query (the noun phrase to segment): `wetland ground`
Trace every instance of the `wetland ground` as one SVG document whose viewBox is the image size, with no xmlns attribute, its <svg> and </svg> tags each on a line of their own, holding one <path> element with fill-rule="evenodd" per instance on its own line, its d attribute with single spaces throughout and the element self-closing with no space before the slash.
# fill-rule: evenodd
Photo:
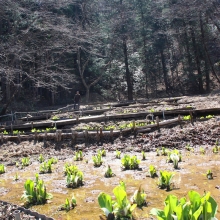
<svg viewBox="0 0 220 220">
<path fill-rule="evenodd" d="M 154 219 L 148 214 L 152 208 L 163 208 L 164 200 L 168 194 L 174 194 L 180 197 L 187 196 L 188 190 L 195 190 L 202 194 L 206 191 L 210 191 L 215 200 L 220 204 L 220 153 L 213 154 L 212 150 L 216 142 L 220 135 L 220 117 L 216 116 L 206 121 L 198 121 L 193 124 L 188 123 L 181 126 L 176 125 L 151 131 L 150 133 L 140 134 L 136 137 L 133 136 L 117 138 L 113 143 L 91 144 L 72 144 L 71 141 L 51 142 L 40 142 L 28 141 L 19 143 L 9 142 L 0 145 L 0 164 L 6 165 L 6 172 L 0 175 L 0 199 L 15 204 L 22 206 L 23 202 L 20 199 L 24 190 L 24 182 L 28 179 L 35 180 L 35 174 L 39 172 L 40 164 L 38 158 L 41 153 L 47 159 L 53 157 L 58 159 L 58 163 L 53 165 L 53 172 L 49 174 L 40 174 L 40 179 L 43 179 L 49 192 L 53 194 L 53 198 L 47 204 L 34 206 L 30 207 L 31 210 L 44 214 L 57 220 L 98 220 L 103 213 L 98 204 L 97 198 L 100 192 L 105 192 L 113 196 L 112 190 L 122 179 L 126 184 L 129 199 L 137 188 L 141 185 L 147 194 L 146 205 L 142 209 L 136 208 L 134 212 L 134 220 Z M 154 165 L 159 170 L 167 170 L 175 173 L 173 180 L 173 190 L 168 192 L 157 187 L 158 179 L 147 177 L 150 164 Z M 64 175 L 63 168 L 65 163 L 71 163 L 77 165 L 80 170 L 84 173 L 84 184 L 81 188 L 71 189 L 66 187 L 66 178 Z M 141 151 L 146 151 L 146 160 L 140 162 L 140 169 L 136 170 L 121 171 L 121 160 L 115 158 L 115 152 L 116 148 L 122 152 L 121 158 L 125 154 L 132 155 L 136 155 L 140 159 L 142 158 Z M 179 163 L 179 169 L 174 169 L 172 163 L 166 163 L 167 156 L 156 156 L 156 149 L 163 146 L 169 149 L 177 149 L 181 151 L 182 155 L 182 162 Z M 58 211 L 59 207 L 64 203 L 66 198 L 71 198 L 74 193 L 77 201 L 77 206 L 72 210 L 68 212 L 62 211 Z M 100 149 L 106 149 L 106 157 L 103 157 L 103 163 L 101 167 L 95 168 L 93 165 L 92 157 Z M 16 167 L 16 162 L 20 163 L 22 157 L 30 157 L 31 165 L 24 168 Z M 83 161 L 73 161 L 74 152 L 79 149 L 83 151 L 84 158 Z M 109 164 L 115 175 L 113 178 L 105 178 L 104 174 Z M 214 175 L 214 180 L 208 180 L 205 175 L 208 169 L 211 169 Z M 188 143 L 194 150 L 189 152 L 184 148 Z M 218 99 L 213 99 L 214 103 L 210 104 L 211 107 L 216 107 L 216 103 L 219 103 Z M 205 155 L 200 152 L 201 146 L 205 151 Z M 220 219 L 220 214 L 219 210 L 216 217 Z M 14 180 L 17 172 L 18 180 Z"/>
</svg>

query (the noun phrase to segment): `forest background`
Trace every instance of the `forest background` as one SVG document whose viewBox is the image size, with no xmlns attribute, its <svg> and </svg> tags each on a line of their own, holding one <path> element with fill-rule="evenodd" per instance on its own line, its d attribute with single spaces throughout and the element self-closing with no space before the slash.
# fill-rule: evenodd
<svg viewBox="0 0 220 220">
<path fill-rule="evenodd" d="M 75 91 L 80 90 L 83 102 L 133 100 L 141 98 L 167 97 L 181 95 L 191 95 L 208 93 L 217 88 L 220 82 L 220 0 L 214 0 L 88 0 L 0 0 L 0 114 L 4 114 L 10 110 L 34 110 L 43 106 L 72 104 Z"/>
</svg>

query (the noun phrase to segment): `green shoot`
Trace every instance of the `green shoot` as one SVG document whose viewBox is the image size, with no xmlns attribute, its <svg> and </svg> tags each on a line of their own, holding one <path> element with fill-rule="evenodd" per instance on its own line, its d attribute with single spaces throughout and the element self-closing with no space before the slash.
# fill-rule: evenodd
<svg viewBox="0 0 220 220">
<path fill-rule="evenodd" d="M 146 160 L 146 156 L 144 151 L 141 152 L 142 156 L 142 160 Z"/>
<path fill-rule="evenodd" d="M 125 155 L 124 156 L 121 160 L 121 161 L 123 168 L 123 169 L 127 170 L 131 169 L 129 170 L 137 169 L 139 168 L 140 160 L 137 159 L 137 156 L 133 156 Z"/>
<path fill-rule="evenodd" d="M 74 159 L 75 161 L 79 161 L 83 160 L 83 155 L 81 149 L 80 151 L 76 151 L 75 154 Z"/>
<path fill-rule="evenodd" d="M 142 188 L 141 190 L 141 185 L 138 190 L 137 189 L 131 199 L 131 202 L 134 204 L 138 204 L 136 205 L 140 207 L 146 204 L 146 194 Z"/>
<path fill-rule="evenodd" d="M 47 200 L 52 198 L 52 194 L 47 193 L 46 188 L 46 187 L 43 182 L 43 180 L 39 180 L 38 178 L 37 182 L 35 182 L 31 180 L 27 180 L 24 185 L 25 189 L 24 193 L 21 198 L 21 199 L 25 201 L 26 205 L 32 204 L 30 205 L 39 204 L 45 204 Z"/>
<path fill-rule="evenodd" d="M 153 215 L 157 216 L 158 219 L 169 220 L 175 219 L 182 220 L 198 220 L 200 219 L 205 220 L 218 219 L 214 217 L 217 213 L 218 206 L 216 202 L 213 197 L 210 196 L 210 192 L 205 193 L 202 197 L 198 192 L 192 190 L 188 192 L 189 201 L 187 203 L 186 198 L 182 197 L 179 201 L 178 198 L 174 195 L 168 195 L 166 199 L 165 200 L 165 206 L 164 210 L 162 210 L 155 208 L 151 209 L 150 214 Z"/>
<path fill-rule="evenodd" d="M 0 164 L 0 174 L 6 173 L 5 172 L 5 166 L 2 164 Z"/>
<path fill-rule="evenodd" d="M 151 165 L 149 167 L 149 173 L 151 178 L 157 177 L 156 169 L 155 166 Z"/>
<path fill-rule="evenodd" d="M 174 173 L 166 171 L 160 171 L 159 179 L 159 183 L 158 184 L 159 188 L 164 189 L 168 190 L 167 191 L 171 190 L 172 182 L 171 182 L 174 175 Z"/>
<path fill-rule="evenodd" d="M 205 149 L 202 147 L 200 147 L 200 153 L 204 155 L 205 153 Z"/>
<path fill-rule="evenodd" d="M 112 200 L 111 196 L 110 195 L 103 192 L 100 193 L 98 197 L 98 201 L 99 205 L 103 211 L 105 215 L 108 219 L 113 218 L 113 220 L 115 215 L 115 219 L 132 219 L 132 213 L 136 207 L 137 205 L 138 204 L 134 204 L 132 205 L 127 198 L 127 194 L 123 185 L 118 185 L 120 186 L 116 186 L 113 190 L 114 195 L 116 199 L 117 200 Z"/>
<path fill-rule="evenodd" d="M 111 168 L 109 164 L 108 167 L 104 175 L 104 176 L 108 178 L 114 176 L 114 173 L 113 173 Z"/>
<path fill-rule="evenodd" d="M 213 180 L 213 174 L 211 170 L 208 170 L 206 174 L 207 179 L 211 180 L 212 178 Z"/>
<path fill-rule="evenodd" d="M 117 159 L 120 159 L 121 155 L 121 151 L 116 150 L 115 153 Z"/>
<path fill-rule="evenodd" d="M 22 157 L 21 164 L 22 162 L 22 167 L 27 166 L 31 165 L 30 164 L 30 158 L 26 157 L 24 157 L 23 159 Z"/>
<path fill-rule="evenodd" d="M 76 200 L 74 196 L 73 196 L 70 202 L 68 198 L 66 199 L 64 204 L 61 206 L 61 210 L 64 210 L 68 212 L 69 210 L 73 209 L 76 205 Z"/>
<path fill-rule="evenodd" d="M 44 158 L 42 154 L 41 153 L 38 159 L 40 163 L 44 162 L 45 159 Z"/>
<path fill-rule="evenodd" d="M 103 163 L 102 159 L 102 155 L 100 153 L 94 156 L 92 156 L 92 159 L 95 167 L 100 167 L 102 164 Z"/>
<path fill-rule="evenodd" d="M 18 181 L 19 179 L 17 171 L 14 178 L 15 181 Z"/>
<path fill-rule="evenodd" d="M 52 173 L 52 162 L 50 160 L 47 162 L 45 162 L 40 165 L 40 169 L 39 173 L 43 174 L 46 173 Z"/>
<path fill-rule="evenodd" d="M 70 188 L 76 188 L 83 185 L 83 174 L 79 169 L 77 172 L 73 174 L 69 173 L 67 173 L 66 181 L 67 183 L 67 187 Z"/>
</svg>

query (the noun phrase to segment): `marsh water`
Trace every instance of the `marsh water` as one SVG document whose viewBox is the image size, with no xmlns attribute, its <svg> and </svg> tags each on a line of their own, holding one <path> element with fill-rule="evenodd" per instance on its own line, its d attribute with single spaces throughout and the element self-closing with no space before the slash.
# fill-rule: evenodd
<svg viewBox="0 0 220 220">
<path fill-rule="evenodd" d="M 98 220 L 103 213 L 98 204 L 97 198 L 100 192 L 105 192 L 113 196 L 113 188 L 118 185 L 121 179 L 125 182 L 129 199 L 140 185 L 145 191 L 147 195 L 147 205 L 141 208 L 134 209 L 134 218 L 138 220 L 143 219 L 152 219 L 149 213 L 152 208 L 159 208 L 163 209 L 164 200 L 168 194 L 173 194 L 178 196 L 178 198 L 187 197 L 188 190 L 195 190 L 202 194 L 206 191 L 210 191 L 215 200 L 220 204 L 220 189 L 218 189 L 220 185 L 220 155 L 211 153 L 211 149 L 206 151 L 205 156 L 198 151 L 196 152 L 182 151 L 182 162 L 179 163 L 179 169 L 174 169 L 172 163 L 166 163 L 167 156 L 156 156 L 155 152 L 146 153 L 146 160 L 141 160 L 140 166 L 140 170 L 132 170 L 122 171 L 121 166 L 121 160 L 115 158 L 114 152 L 107 152 L 106 157 L 102 157 L 104 162 L 102 166 L 97 168 L 93 167 L 92 152 L 86 154 L 83 161 L 73 161 L 73 154 L 65 158 L 59 158 L 58 163 L 53 165 L 53 172 L 50 174 L 40 174 L 39 178 L 44 180 L 48 192 L 53 194 L 53 198 L 46 204 L 33 206 L 30 209 L 58 220 Z M 39 172 L 40 163 L 36 160 L 33 160 L 31 165 L 21 169 L 14 166 L 7 166 L 6 174 L 0 174 L 0 199 L 18 205 L 23 205 L 23 201 L 20 200 L 24 190 L 24 182 L 28 179 L 35 180 L 35 174 Z M 168 192 L 157 187 L 158 178 L 151 178 L 147 176 L 150 163 L 159 170 L 167 170 L 175 173 L 173 180 L 173 189 Z M 66 187 L 66 178 L 63 171 L 65 163 L 69 163 L 77 165 L 80 170 L 84 173 L 84 184 L 81 188 L 71 189 Z M 66 198 L 71 199 L 73 194 L 77 201 L 77 206 L 68 212 L 64 211 L 58 211 L 60 206 L 65 203 Z M 104 175 L 108 165 L 110 165 L 115 175 L 113 178 L 105 178 Z M 214 175 L 213 181 L 206 178 L 206 173 L 210 168 Z M 125 152 L 129 155 L 136 155 L 140 160 L 142 157 L 141 153 L 133 152 Z M 16 173 L 18 174 L 18 180 L 14 181 Z M 216 217 L 220 219 L 220 214 L 219 210 Z"/>
</svg>

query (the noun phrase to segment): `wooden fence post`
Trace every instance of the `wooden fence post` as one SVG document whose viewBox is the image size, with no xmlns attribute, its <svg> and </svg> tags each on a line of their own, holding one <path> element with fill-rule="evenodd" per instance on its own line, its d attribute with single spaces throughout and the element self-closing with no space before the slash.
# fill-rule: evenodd
<svg viewBox="0 0 220 220">
<path fill-rule="evenodd" d="M 45 131 L 44 135 L 45 133 L 45 136 L 44 138 L 46 142 L 47 138 L 47 131 Z"/>
<path fill-rule="evenodd" d="M 101 141 L 100 140 L 99 129 L 97 127 L 96 134 L 97 142 Z"/>
<path fill-rule="evenodd" d="M 39 139 L 38 138 L 38 134 L 36 130 L 35 132 L 35 140 Z"/>
<path fill-rule="evenodd" d="M 180 126 L 181 126 L 181 122 L 182 120 L 180 115 L 178 115 L 178 121 Z"/>
<path fill-rule="evenodd" d="M 85 141 L 87 144 L 88 140 L 88 130 L 85 130 L 84 133 Z"/>
<path fill-rule="evenodd" d="M 111 128 L 110 131 L 110 139 L 112 142 L 113 138 L 113 128 Z"/>
<path fill-rule="evenodd" d="M 58 137 L 58 141 L 61 141 L 62 139 L 62 130 L 57 131 L 59 132 Z"/>
<path fill-rule="evenodd" d="M 1 141 L 3 144 L 4 138 L 3 133 L 0 134 L 1 136 Z"/>
<path fill-rule="evenodd" d="M 193 115 L 191 110 L 190 112 L 190 119 L 192 125 L 193 123 Z"/>
<path fill-rule="evenodd" d="M 132 123 L 132 130 L 135 131 L 135 120 L 133 120 Z"/>
<path fill-rule="evenodd" d="M 58 130 L 56 130 L 56 140 L 58 143 L 59 139 Z"/>
<path fill-rule="evenodd" d="M 159 124 L 159 118 L 160 117 L 156 116 L 156 120 L 157 128 L 160 129 Z"/>
<path fill-rule="evenodd" d="M 21 142 L 21 139 L 19 131 L 17 135 L 19 143 Z"/>
</svg>

